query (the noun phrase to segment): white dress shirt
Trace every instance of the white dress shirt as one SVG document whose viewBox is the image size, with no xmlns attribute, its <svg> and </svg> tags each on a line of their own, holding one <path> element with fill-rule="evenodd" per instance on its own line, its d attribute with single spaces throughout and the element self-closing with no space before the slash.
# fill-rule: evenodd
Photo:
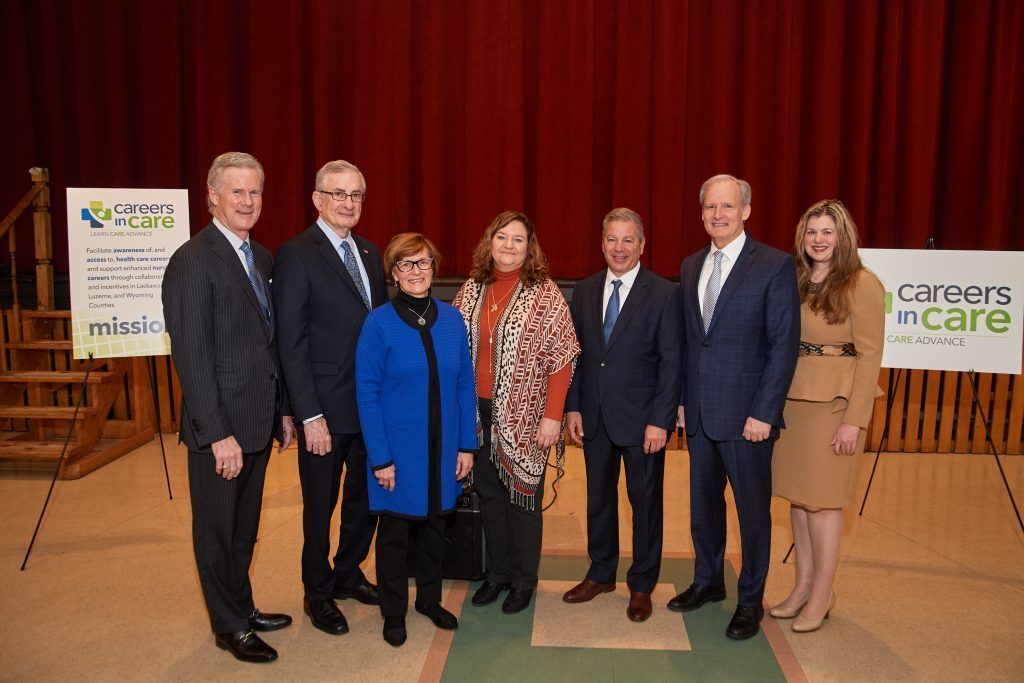
<svg viewBox="0 0 1024 683">
<path fill-rule="evenodd" d="M 614 289 L 612 282 L 620 279 L 622 283 L 619 288 L 619 310 L 621 311 L 628 295 L 631 290 L 640 269 L 640 264 L 638 263 L 631 270 L 624 273 L 621 277 L 615 275 L 609 270 L 606 271 L 606 276 L 605 285 L 602 297 L 602 323 L 607 310 L 607 306 Z"/>
<path fill-rule="evenodd" d="M 746 239 L 745 230 L 731 242 L 722 249 L 723 255 L 721 266 L 721 287 L 723 288 L 728 277 L 745 244 Z M 704 298 L 714 265 L 714 255 L 718 250 L 713 243 L 704 262 L 698 284 L 698 300 L 703 307 Z"/>
</svg>

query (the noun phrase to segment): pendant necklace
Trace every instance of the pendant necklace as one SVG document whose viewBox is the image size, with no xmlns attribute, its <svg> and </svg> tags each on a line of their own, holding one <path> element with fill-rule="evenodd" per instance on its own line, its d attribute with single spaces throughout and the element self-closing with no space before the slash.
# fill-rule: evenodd
<svg viewBox="0 0 1024 683">
<path fill-rule="evenodd" d="M 422 314 L 408 307 L 406 307 L 410 312 L 417 316 L 417 321 L 418 325 L 422 326 L 426 326 L 426 321 L 425 316 L 429 310 L 431 305 L 431 300 L 428 296 L 428 301 L 427 305 Z"/>
<path fill-rule="evenodd" d="M 498 304 L 504 301 L 512 292 L 515 288 L 514 284 L 501 298 L 501 299 L 495 302 L 494 291 L 493 285 L 490 289 L 491 300 L 490 311 L 495 313 L 498 309 Z"/>
</svg>

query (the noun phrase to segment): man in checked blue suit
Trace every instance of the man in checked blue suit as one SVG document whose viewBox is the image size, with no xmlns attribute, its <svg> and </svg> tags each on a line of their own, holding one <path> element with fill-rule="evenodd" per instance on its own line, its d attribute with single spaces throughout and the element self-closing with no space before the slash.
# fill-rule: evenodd
<svg viewBox="0 0 1024 683">
<path fill-rule="evenodd" d="M 750 216 L 751 185 L 730 175 L 716 175 L 701 186 L 702 221 L 713 243 L 682 261 L 680 279 L 684 333 L 684 375 L 677 424 L 686 429 L 690 458 L 691 532 L 695 550 L 695 576 L 691 585 L 667 604 L 670 610 L 685 612 L 725 598 L 724 555 L 726 540 L 725 486 L 727 479 L 733 490 L 741 536 L 742 566 L 738 582 L 738 604 L 725 635 L 738 640 L 756 636 L 763 613 L 762 602 L 770 555 L 771 458 L 774 440 L 783 426 L 782 410 L 796 364 L 800 326 L 795 267 L 790 255 L 754 240 L 744 232 L 744 221 Z"/>
</svg>

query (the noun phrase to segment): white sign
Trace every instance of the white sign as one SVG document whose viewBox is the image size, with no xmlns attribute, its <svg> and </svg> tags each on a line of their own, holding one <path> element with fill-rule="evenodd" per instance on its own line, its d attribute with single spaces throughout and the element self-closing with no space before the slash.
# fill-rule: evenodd
<svg viewBox="0 0 1024 683">
<path fill-rule="evenodd" d="M 886 290 L 886 330 L 882 366 L 894 368 L 952 370 L 1020 374 L 1022 366 L 1022 342 L 1024 331 L 1024 252 L 859 249 L 862 260 L 881 280 Z"/>
<path fill-rule="evenodd" d="M 74 358 L 122 357 L 170 354 L 170 342 L 164 326 L 161 297 L 161 285 L 165 267 L 171 254 L 190 237 L 187 191 L 183 189 L 121 189 L 67 188 L 67 195 L 70 284 Z"/>
</svg>

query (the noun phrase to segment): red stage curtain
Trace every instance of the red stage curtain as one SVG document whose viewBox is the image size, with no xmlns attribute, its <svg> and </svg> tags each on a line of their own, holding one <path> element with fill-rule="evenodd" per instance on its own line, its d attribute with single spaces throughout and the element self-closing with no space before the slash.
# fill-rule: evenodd
<svg viewBox="0 0 1024 683">
<path fill-rule="evenodd" d="M 203 182 L 212 157 L 229 149 L 251 151 L 267 169 L 266 206 L 255 237 L 272 249 L 309 224 L 315 216 L 310 198 L 315 170 L 328 159 L 346 158 L 364 169 L 369 195 L 359 230 L 382 245 L 400 230 L 420 229 L 436 240 L 446 258 L 444 274 L 466 273 L 473 245 L 490 219 L 505 208 L 523 209 L 534 218 L 556 277 L 581 277 L 604 266 L 597 243 L 600 218 L 612 206 L 630 205 L 649 221 L 645 265 L 673 277 L 682 257 L 705 244 L 696 194 L 703 179 L 717 172 L 732 172 L 751 181 L 754 190 L 750 234 L 788 250 L 796 219 L 810 203 L 838 196 L 850 206 L 868 247 L 920 247 L 932 235 L 940 248 L 1022 249 L 1024 90 L 1024 2 L 1006 1 L 730 0 L 680 2 L 519 0 L 310 2 L 220 0 L 175 2 L 8 0 L 0 10 L 4 92 L 0 211 L 6 211 L 28 187 L 27 167 L 42 164 L 53 170 L 56 266 L 66 267 L 63 189 L 68 186 L 189 187 L 194 230 L 207 223 Z"/>
</svg>

